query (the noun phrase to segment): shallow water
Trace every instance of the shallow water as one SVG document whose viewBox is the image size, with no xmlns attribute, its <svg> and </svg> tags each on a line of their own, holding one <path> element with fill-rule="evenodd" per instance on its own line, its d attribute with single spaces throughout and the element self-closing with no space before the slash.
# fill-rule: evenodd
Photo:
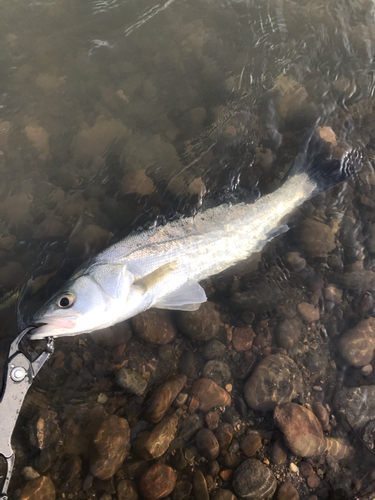
<svg viewBox="0 0 375 500">
<path fill-rule="evenodd" d="M 261 255 L 202 284 L 221 315 L 216 337 L 225 348 L 218 358 L 226 364 L 211 376 L 232 394 L 232 405 L 217 411 L 219 426 L 228 421 L 235 429 L 229 461 L 225 449 L 218 458 L 221 473 L 214 476 L 209 462 L 196 450 L 195 437 L 166 451 L 160 459 L 177 470 L 178 484 L 186 484 L 170 494 L 171 499 L 205 498 L 207 487 L 213 499 L 220 488 L 233 491 L 232 471 L 246 458 L 238 445 L 246 432 L 258 430 L 263 444 L 254 456 L 272 469 L 279 484 L 290 481 L 302 498 L 371 498 L 373 451 L 371 393 L 360 392 L 360 416 L 334 398 L 341 389 L 375 385 L 372 369 L 375 330 L 370 319 L 375 311 L 375 252 L 374 101 L 375 7 L 373 1 L 195 1 L 168 0 L 164 2 L 105 0 L 75 2 L 62 0 L 22 2 L 3 0 L 0 6 L 0 292 L 19 299 L 0 309 L 1 355 L 40 304 L 47 299 L 83 260 L 135 230 L 223 202 L 253 201 L 277 188 L 296 154 L 301 135 L 319 119 L 325 130 L 337 156 L 350 147 L 358 147 L 364 155 L 364 168 L 354 179 L 308 202 L 291 217 L 291 231 L 267 245 Z M 123 498 L 121 480 L 135 478 L 137 488 L 144 469 L 128 472 L 142 454 L 135 445 L 141 431 L 154 429 L 146 415 L 151 394 L 171 375 L 186 374 L 188 399 L 179 406 L 178 427 L 191 411 L 191 387 L 206 372 L 208 339 L 193 339 L 184 333 L 177 315 L 167 314 L 156 327 L 172 335 L 164 347 L 146 341 L 147 320 L 122 325 L 96 336 L 84 336 L 56 342 L 56 354 L 40 374 L 22 410 L 14 438 L 17 454 L 16 468 L 10 490 L 16 498 L 32 498 L 25 487 L 34 488 L 23 468 L 29 466 L 53 481 L 57 498 Z M 290 451 L 282 464 L 276 463 L 273 451 L 281 435 L 274 423 L 272 409 L 263 413 L 250 406 L 243 387 L 262 359 L 285 354 L 295 361 L 303 377 L 303 388 L 293 395 L 293 401 L 312 409 L 319 402 L 331 421 L 324 434 L 332 438 L 345 438 L 349 459 L 340 460 L 330 453 L 317 453 L 307 460 Z M 93 479 L 89 457 L 98 427 L 112 413 L 130 422 L 132 449 L 112 479 Z M 124 392 L 116 382 L 116 373 L 124 366 L 142 374 L 147 387 L 137 395 Z M 236 350 L 234 329 L 251 327 L 256 336 L 248 349 Z M 345 335 L 354 335 L 359 358 L 348 362 L 348 346 Z M 176 459 L 181 454 L 194 457 L 185 469 Z M 198 482 L 198 470 L 206 474 L 206 486 Z M 309 463 L 314 474 L 304 475 L 305 463 Z M 177 411 L 175 402 L 166 415 Z M 241 304 L 232 298 L 240 292 Z"/>
</svg>

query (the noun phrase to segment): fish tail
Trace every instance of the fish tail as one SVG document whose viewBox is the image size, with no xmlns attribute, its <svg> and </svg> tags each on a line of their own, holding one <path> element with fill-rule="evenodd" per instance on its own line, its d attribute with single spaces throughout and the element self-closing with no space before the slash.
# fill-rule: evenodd
<svg viewBox="0 0 375 500">
<path fill-rule="evenodd" d="M 307 175 L 308 181 L 311 186 L 309 199 L 310 198 L 331 188 L 340 183 L 348 180 L 362 169 L 363 161 L 363 156 L 360 150 L 354 148 L 348 151 L 340 158 L 332 158 L 331 152 L 329 151 L 328 144 L 319 134 L 315 128 L 307 133 L 303 139 L 298 153 L 285 179 L 287 181 L 296 176 L 303 174 Z"/>
</svg>

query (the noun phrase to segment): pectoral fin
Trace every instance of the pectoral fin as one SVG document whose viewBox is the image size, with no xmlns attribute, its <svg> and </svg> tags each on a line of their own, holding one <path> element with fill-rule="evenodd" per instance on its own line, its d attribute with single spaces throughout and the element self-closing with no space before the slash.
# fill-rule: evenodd
<svg viewBox="0 0 375 500">
<path fill-rule="evenodd" d="M 143 295 L 150 290 L 167 277 L 174 271 L 177 269 L 179 262 L 180 261 L 176 260 L 168 263 L 158 268 L 149 274 L 145 276 L 140 279 L 136 280 L 133 286 L 137 291 Z"/>
<path fill-rule="evenodd" d="M 204 289 L 196 282 L 192 281 L 188 281 L 186 284 L 174 292 L 162 298 L 158 303 L 154 304 L 154 307 L 162 309 L 194 311 L 198 309 L 201 303 L 206 301 L 207 299 Z"/>
</svg>

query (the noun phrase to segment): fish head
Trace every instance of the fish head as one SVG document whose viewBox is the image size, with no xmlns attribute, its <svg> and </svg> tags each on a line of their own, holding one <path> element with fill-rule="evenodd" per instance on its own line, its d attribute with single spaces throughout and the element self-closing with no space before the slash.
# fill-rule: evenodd
<svg viewBox="0 0 375 500">
<path fill-rule="evenodd" d="M 57 293 L 37 312 L 31 323 L 38 327 L 29 335 L 32 340 L 41 339 L 49 336 L 53 337 L 70 336 L 90 332 L 107 327 L 119 321 L 124 314 L 129 293 L 134 277 L 123 264 L 96 263 L 73 275 Z"/>
</svg>

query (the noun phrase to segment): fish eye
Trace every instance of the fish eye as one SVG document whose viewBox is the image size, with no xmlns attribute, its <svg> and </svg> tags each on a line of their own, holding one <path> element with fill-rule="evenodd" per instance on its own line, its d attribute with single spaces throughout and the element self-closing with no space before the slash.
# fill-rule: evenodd
<svg viewBox="0 0 375 500">
<path fill-rule="evenodd" d="M 60 308 L 68 308 L 73 305 L 74 301 L 75 302 L 75 296 L 69 293 L 64 293 L 66 294 L 61 295 L 58 300 L 57 303 Z"/>
</svg>

